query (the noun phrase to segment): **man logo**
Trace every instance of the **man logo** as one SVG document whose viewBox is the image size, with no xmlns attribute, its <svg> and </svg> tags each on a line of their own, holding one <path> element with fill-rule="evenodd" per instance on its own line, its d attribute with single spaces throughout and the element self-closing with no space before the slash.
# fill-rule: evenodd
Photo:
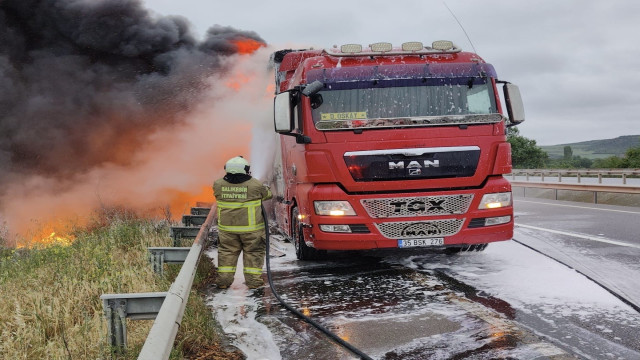
<svg viewBox="0 0 640 360">
<path fill-rule="evenodd" d="M 437 224 L 424 222 L 422 223 L 414 223 L 406 226 L 402 229 L 401 233 L 401 237 L 408 238 L 418 238 L 438 236 L 442 234 L 442 230 L 438 228 Z"/>
<path fill-rule="evenodd" d="M 439 167 L 439 160 L 422 160 L 422 164 L 418 161 L 414 161 L 408 162 L 410 163 L 406 165 L 406 169 L 417 169 L 419 170 L 423 168 L 435 167 Z M 398 169 L 400 170 L 405 169 L 405 162 L 403 161 L 393 162 L 395 161 L 389 161 L 388 165 L 390 170 L 394 170 Z"/>
</svg>

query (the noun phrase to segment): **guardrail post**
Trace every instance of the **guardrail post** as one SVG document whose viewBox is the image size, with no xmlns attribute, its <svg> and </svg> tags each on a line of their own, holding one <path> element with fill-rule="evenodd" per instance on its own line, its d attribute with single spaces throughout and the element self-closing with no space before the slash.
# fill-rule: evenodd
<svg viewBox="0 0 640 360">
<path fill-rule="evenodd" d="M 108 336 L 111 347 L 116 351 L 120 351 L 127 347 L 126 322 L 126 314 L 125 310 L 126 306 L 126 301 L 113 299 L 103 299 L 103 306 L 108 326 Z"/>
<path fill-rule="evenodd" d="M 577 172 L 577 182 L 580 183 L 581 181 L 581 173 L 579 172 Z"/>
<path fill-rule="evenodd" d="M 210 208 L 200 207 L 193 207 L 190 212 L 191 212 L 192 215 L 208 215 L 210 211 Z"/>
<path fill-rule="evenodd" d="M 544 172 L 542 172 L 540 173 L 541 177 L 541 181 L 544 182 Z"/>
<path fill-rule="evenodd" d="M 626 184 L 626 173 L 623 173 L 622 176 L 622 181 L 625 186 Z"/>
<path fill-rule="evenodd" d="M 164 260 L 164 252 L 154 251 L 149 250 L 149 259 L 151 263 L 154 273 L 162 275 L 164 274 L 163 268 Z"/>
<path fill-rule="evenodd" d="M 207 215 L 183 215 L 182 218 L 182 222 L 184 226 L 200 226 L 205 222 Z"/>
<path fill-rule="evenodd" d="M 598 183 L 601 184 L 602 182 L 602 175 L 599 171 L 598 176 Z"/>
<path fill-rule="evenodd" d="M 149 254 L 149 258 L 153 269 L 155 273 L 162 275 L 164 274 L 164 269 L 163 264 L 183 264 L 191 248 L 189 247 L 148 247 Z"/>
<path fill-rule="evenodd" d="M 562 182 L 562 177 L 560 172 L 558 172 L 558 182 Z"/>
<path fill-rule="evenodd" d="M 195 238 L 200 230 L 200 227 L 171 226 L 170 230 L 171 236 L 173 239 L 173 247 L 180 247 L 182 238 Z"/>
<path fill-rule="evenodd" d="M 126 319 L 130 318 L 133 320 L 147 320 L 155 319 L 167 294 L 166 292 L 156 292 L 152 293 L 112 294 L 104 294 L 100 297 L 103 303 L 104 314 L 108 324 L 108 336 L 110 344 L 114 351 L 121 352 L 127 347 L 127 338 Z"/>
</svg>

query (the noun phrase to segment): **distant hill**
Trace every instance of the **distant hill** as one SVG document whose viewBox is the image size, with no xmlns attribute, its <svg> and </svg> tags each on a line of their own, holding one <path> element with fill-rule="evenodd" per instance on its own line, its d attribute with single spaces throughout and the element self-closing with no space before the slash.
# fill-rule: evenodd
<svg viewBox="0 0 640 360">
<path fill-rule="evenodd" d="M 573 155 L 585 158 L 592 159 L 604 158 L 612 156 L 623 156 L 627 150 L 632 147 L 640 146 L 640 135 L 628 135 L 610 139 L 594 140 L 574 143 L 544 146 L 540 146 L 540 148 L 548 153 L 550 158 L 564 158 L 564 146 L 571 146 Z"/>
</svg>

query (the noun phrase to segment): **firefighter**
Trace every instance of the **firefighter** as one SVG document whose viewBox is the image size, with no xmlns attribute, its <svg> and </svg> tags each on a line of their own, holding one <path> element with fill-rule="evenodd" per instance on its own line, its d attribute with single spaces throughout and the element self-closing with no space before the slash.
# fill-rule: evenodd
<svg viewBox="0 0 640 360">
<path fill-rule="evenodd" d="M 217 202 L 219 242 L 218 249 L 218 278 L 216 284 L 219 288 L 228 288 L 233 282 L 239 255 L 243 252 L 244 276 L 246 285 L 252 289 L 263 286 L 262 271 L 266 248 L 265 224 L 260 203 L 273 197 L 268 186 L 264 185 L 250 175 L 250 164 L 241 155 L 227 161 L 224 168 L 227 173 L 224 177 L 215 181 L 213 185 L 214 194 Z"/>
</svg>

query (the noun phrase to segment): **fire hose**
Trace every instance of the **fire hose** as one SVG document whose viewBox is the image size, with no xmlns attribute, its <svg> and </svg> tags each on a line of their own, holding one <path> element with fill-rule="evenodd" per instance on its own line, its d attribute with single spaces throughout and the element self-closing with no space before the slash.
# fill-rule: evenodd
<svg viewBox="0 0 640 360">
<path fill-rule="evenodd" d="M 271 291 L 276 299 L 289 311 L 304 321 L 312 325 L 337 343 L 361 358 L 367 360 L 372 360 L 372 358 L 341 338 L 312 319 L 291 306 L 282 299 L 275 288 L 272 278 L 269 256 L 270 246 L 270 237 L 268 219 L 264 206 L 262 205 L 262 212 L 265 223 L 266 247 L 266 258 L 267 276 Z"/>
</svg>

